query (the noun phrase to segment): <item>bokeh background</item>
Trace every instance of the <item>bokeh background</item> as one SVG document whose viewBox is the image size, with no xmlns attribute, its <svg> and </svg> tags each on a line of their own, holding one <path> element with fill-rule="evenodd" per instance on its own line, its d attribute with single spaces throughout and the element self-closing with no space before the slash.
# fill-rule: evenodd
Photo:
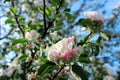
<svg viewBox="0 0 120 80">
<path fill-rule="evenodd" d="M 75 26 L 73 23 L 78 21 L 80 18 L 84 18 L 85 16 L 82 14 L 86 11 L 95 11 L 103 13 L 103 14 L 105 18 L 104 26 L 103 26 L 102 30 L 106 32 L 110 39 L 110 41 L 103 40 L 101 44 L 103 45 L 103 49 L 102 47 L 100 54 L 97 57 L 96 63 L 92 64 L 89 64 L 87 68 L 86 66 L 86 69 L 89 73 L 91 75 L 89 79 L 92 80 L 100 80 L 107 75 L 114 77 L 114 80 L 119 80 L 120 78 L 120 0 L 66 0 L 66 5 L 63 7 L 70 8 L 70 16 L 75 18 L 68 19 L 70 20 L 65 19 L 62 24 L 61 31 L 59 32 L 66 34 L 63 36 L 68 37 L 74 34 L 77 38 L 78 36 L 77 40 L 80 40 L 84 38 L 83 36 L 88 34 L 88 31 L 80 32 L 81 28 L 81 26 Z M 9 11 L 10 3 L 4 3 L 4 0 L 0 0 L 0 66 L 1 67 L 6 64 L 9 65 L 11 61 L 16 55 L 16 53 L 9 48 L 9 44 L 10 45 L 13 38 L 18 38 L 22 36 L 17 31 L 15 28 L 5 24 L 5 20 L 7 19 L 7 12 Z M 38 14 L 37 13 L 37 12 L 30 17 L 27 14 L 29 10 L 27 9 L 30 8 L 31 10 L 37 7 L 42 5 L 41 0 L 33 0 L 35 1 L 33 5 L 29 6 L 28 5 L 29 3 L 24 5 L 22 2 L 25 0 L 19 0 L 15 2 L 19 2 L 17 4 L 23 12 L 21 12 L 19 11 L 20 14 L 25 17 L 25 21 L 26 23 L 30 20 L 33 22 L 37 22 L 41 20 L 42 22 L 42 17 L 38 17 L 42 15 Z M 97 35 L 93 37 L 93 40 L 97 38 L 99 36 L 96 34 Z M 50 5 L 48 2 L 47 6 L 49 7 Z M 2 70 L 0 68 L 0 74 Z M 113 79 L 108 79 L 111 80 Z M 64 19 L 64 17 L 62 18 Z M 59 18 L 58 19 L 59 21 Z"/>
</svg>

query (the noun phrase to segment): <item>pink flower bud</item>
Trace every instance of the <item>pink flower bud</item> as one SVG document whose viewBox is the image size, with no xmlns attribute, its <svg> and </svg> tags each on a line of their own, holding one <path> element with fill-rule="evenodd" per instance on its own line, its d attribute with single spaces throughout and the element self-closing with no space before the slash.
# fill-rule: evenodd
<svg viewBox="0 0 120 80">
<path fill-rule="evenodd" d="M 43 42 L 43 39 L 39 38 L 38 41 L 38 42 L 42 43 L 40 42 Z"/>
<path fill-rule="evenodd" d="M 80 51 L 79 50 L 78 48 L 74 48 L 74 49 L 66 51 L 64 53 L 62 57 L 63 57 L 63 60 L 67 61 L 72 58 L 78 55 Z"/>
<path fill-rule="evenodd" d="M 67 50 L 69 51 L 65 51 L 62 57 L 63 57 L 63 60 L 68 61 L 73 55 L 73 51 L 71 50 Z"/>
</svg>

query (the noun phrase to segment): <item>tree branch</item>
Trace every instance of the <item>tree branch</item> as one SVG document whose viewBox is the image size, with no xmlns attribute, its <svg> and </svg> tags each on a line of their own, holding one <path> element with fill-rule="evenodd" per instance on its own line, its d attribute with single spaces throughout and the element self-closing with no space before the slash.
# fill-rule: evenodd
<svg viewBox="0 0 120 80">
<path fill-rule="evenodd" d="M 53 76 L 52 80 L 54 80 L 62 70 L 65 66 L 64 64 L 58 71 L 59 72 L 55 72 L 57 73 Z"/>
<path fill-rule="evenodd" d="M 18 15 L 17 14 L 13 15 L 15 16 L 15 20 L 17 24 L 18 27 L 22 33 L 23 37 L 25 37 L 25 35 L 23 29 L 22 29 L 20 24 L 18 20 Z M 14 2 L 14 1 L 15 0 L 11 1 L 12 6 L 15 7 Z"/>
<path fill-rule="evenodd" d="M 10 35 L 14 28 L 13 26 L 10 30 L 4 37 L 0 38 L 0 40 L 1 40 L 8 37 L 8 35 Z M 0 32 L 0 34 L 1 34 L 1 33 Z"/>
<path fill-rule="evenodd" d="M 43 15 L 44 23 L 44 28 L 46 31 L 46 12 L 45 11 L 46 7 L 45 0 L 43 0 L 44 11 Z"/>
<path fill-rule="evenodd" d="M 47 34 L 47 30 L 52 26 L 54 21 L 55 21 L 55 17 L 52 21 L 48 22 L 48 25 L 45 29 L 43 34 L 41 38 L 43 39 L 46 35 Z M 60 0 L 60 4 L 59 5 L 56 9 L 56 11 L 55 15 L 58 14 L 60 7 L 61 7 L 64 0 Z M 44 1 L 45 0 L 43 0 L 43 1 Z"/>
</svg>

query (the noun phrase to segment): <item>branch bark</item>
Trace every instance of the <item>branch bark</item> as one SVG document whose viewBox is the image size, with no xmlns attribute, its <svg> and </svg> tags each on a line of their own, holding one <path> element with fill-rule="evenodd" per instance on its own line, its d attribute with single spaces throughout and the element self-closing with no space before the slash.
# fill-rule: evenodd
<svg viewBox="0 0 120 80">
<path fill-rule="evenodd" d="M 16 13 L 14 16 L 15 18 L 15 22 L 16 20 L 17 25 L 21 32 L 23 36 L 24 38 L 25 36 L 23 29 L 22 29 L 20 24 L 18 20 L 18 15 Z M 11 1 L 12 6 L 15 7 L 14 2 L 14 1 L 15 0 Z"/>
<path fill-rule="evenodd" d="M 58 71 L 59 72 L 55 72 L 57 73 L 53 76 L 52 80 L 54 80 L 62 70 L 65 66 L 64 64 Z"/>
<path fill-rule="evenodd" d="M 48 22 L 48 27 L 47 25 L 45 29 L 44 27 L 44 32 L 41 38 L 43 39 L 46 35 L 48 30 L 53 24 L 54 20 L 55 22 L 55 17 L 52 21 Z M 59 10 L 62 5 L 62 4 L 64 0 L 60 0 L 60 4 L 59 5 L 56 9 L 56 11 L 55 15 L 59 13 Z M 44 24 L 45 26 L 45 21 Z M 43 0 L 43 1 L 44 1 L 45 0 Z"/>
</svg>

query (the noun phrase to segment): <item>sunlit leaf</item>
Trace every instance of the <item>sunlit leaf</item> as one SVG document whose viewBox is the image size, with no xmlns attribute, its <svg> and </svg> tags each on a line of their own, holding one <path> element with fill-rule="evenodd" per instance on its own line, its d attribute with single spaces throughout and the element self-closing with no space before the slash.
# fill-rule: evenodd
<svg viewBox="0 0 120 80">
<path fill-rule="evenodd" d="M 24 54 L 18 59 L 22 60 L 26 60 L 26 58 L 27 58 L 29 54 Z"/>
<path fill-rule="evenodd" d="M 5 24 L 11 24 L 12 23 L 13 25 L 14 21 L 12 18 L 8 18 L 7 20 L 6 18 Z"/>
<path fill-rule="evenodd" d="M 82 27 L 81 30 L 82 31 L 88 30 L 87 29 L 86 27 Z"/>
<path fill-rule="evenodd" d="M 16 13 L 18 7 L 16 5 L 15 7 L 11 7 L 10 10 L 13 14 L 17 14 Z"/>
<path fill-rule="evenodd" d="M 13 40 L 12 44 L 13 46 L 19 43 L 22 43 L 27 42 L 26 38 L 21 38 L 19 39 Z"/>
<path fill-rule="evenodd" d="M 108 41 L 109 41 L 109 36 L 105 33 L 104 32 L 100 32 L 100 35 Z"/>
</svg>

